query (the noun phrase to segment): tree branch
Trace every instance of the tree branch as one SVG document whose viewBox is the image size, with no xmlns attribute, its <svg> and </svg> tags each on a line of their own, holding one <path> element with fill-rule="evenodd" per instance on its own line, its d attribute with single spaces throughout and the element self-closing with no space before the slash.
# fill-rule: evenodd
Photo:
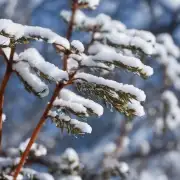
<svg viewBox="0 0 180 180">
<path fill-rule="evenodd" d="M 2 53 L 7 63 L 6 70 L 4 77 L 1 84 L 0 91 L 0 151 L 2 148 L 2 134 L 3 118 L 2 120 L 3 111 L 4 95 L 7 84 L 13 71 L 12 70 L 12 65 L 15 49 L 15 47 L 14 47 L 10 49 L 12 50 L 11 51 L 10 55 L 9 60 L 7 58 L 4 53 Z"/>
<path fill-rule="evenodd" d="M 46 108 L 39 122 L 34 130 L 30 140 L 26 148 L 26 149 L 22 155 L 21 159 L 15 171 L 14 178 L 14 180 L 16 180 L 18 175 L 21 170 L 22 166 L 23 166 L 26 159 L 27 158 L 31 148 L 35 140 L 36 140 L 39 133 L 42 127 L 46 120 L 48 113 L 52 107 L 54 101 L 63 87 L 64 87 L 64 84 L 60 83 L 56 86 L 56 88 L 51 99 Z"/>
<path fill-rule="evenodd" d="M 78 4 L 77 0 L 74 0 L 72 6 L 72 14 L 70 22 L 68 28 L 66 36 L 66 37 L 69 41 L 72 35 L 73 29 L 73 28 L 75 17 L 76 10 L 78 9 Z M 67 69 L 67 63 L 68 55 L 65 54 L 64 56 L 63 63 L 64 63 L 63 66 L 63 70 L 66 71 Z"/>
</svg>

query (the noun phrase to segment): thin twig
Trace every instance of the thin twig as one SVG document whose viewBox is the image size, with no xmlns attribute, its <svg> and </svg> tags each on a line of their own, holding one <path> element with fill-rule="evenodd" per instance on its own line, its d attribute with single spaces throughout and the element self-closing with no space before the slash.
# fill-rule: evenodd
<svg viewBox="0 0 180 180">
<path fill-rule="evenodd" d="M 69 41 L 72 35 L 73 29 L 73 28 L 75 17 L 76 11 L 78 8 L 78 4 L 77 0 L 74 0 L 72 6 L 72 14 L 70 22 L 68 28 L 66 36 L 66 37 Z M 65 54 L 64 56 L 63 63 L 63 70 L 66 71 L 67 69 L 67 63 L 68 55 Z"/>
<path fill-rule="evenodd" d="M 14 47 L 10 49 L 12 50 L 11 51 L 9 59 L 9 61 L 3 52 L 2 54 L 7 63 L 6 70 L 4 77 L 1 84 L 0 91 L 0 151 L 2 148 L 2 131 L 3 121 L 2 117 L 3 113 L 4 95 L 7 84 L 13 71 L 12 70 L 12 65 L 15 49 L 15 47 Z"/>
<path fill-rule="evenodd" d="M 64 85 L 64 84 L 61 83 L 57 85 L 52 97 L 45 110 L 39 122 L 34 130 L 30 140 L 26 148 L 26 149 L 22 155 L 20 162 L 17 167 L 15 171 L 14 178 L 14 180 L 16 180 L 18 175 L 21 170 L 22 166 L 23 166 L 26 159 L 34 142 L 36 139 L 42 127 L 46 120 L 48 113 L 52 107 L 54 101 L 58 95 L 61 89 L 63 89 Z"/>
<path fill-rule="evenodd" d="M 53 105 L 53 103 L 56 98 L 59 94 L 59 93 L 66 85 L 61 83 L 57 85 L 52 97 L 43 114 L 38 124 L 34 130 L 29 142 L 26 148 L 26 149 L 22 155 L 21 159 L 16 169 L 15 170 L 14 176 L 14 180 L 16 180 L 19 173 L 20 173 L 21 169 L 25 162 L 26 158 L 27 158 L 31 148 L 37 137 L 42 127 L 46 120 L 48 113 L 51 109 Z M 73 26 L 75 17 L 75 13 L 78 7 L 78 5 L 77 0 L 74 0 L 73 2 L 72 11 L 72 15 L 71 19 L 67 32 L 67 33 L 66 37 L 69 41 L 72 35 Z M 63 68 L 66 72 L 67 68 L 67 63 L 68 55 L 66 54 L 64 55 L 63 64 Z M 71 80 L 72 79 L 68 80 L 71 81 Z M 67 84 L 69 84 L 68 82 Z"/>
</svg>

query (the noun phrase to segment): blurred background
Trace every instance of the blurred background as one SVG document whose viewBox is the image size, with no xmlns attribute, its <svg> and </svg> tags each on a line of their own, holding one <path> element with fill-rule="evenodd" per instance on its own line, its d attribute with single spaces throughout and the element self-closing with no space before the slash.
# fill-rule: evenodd
<svg viewBox="0 0 180 180">
<path fill-rule="evenodd" d="M 174 180 L 179 180 L 180 174 L 180 166 L 179 162 L 180 156 L 180 149 L 179 142 L 180 136 L 179 131 L 180 129 L 178 125 L 173 132 L 166 134 L 162 137 L 156 139 L 158 148 L 155 147 L 148 155 L 143 155 L 143 151 L 148 151 L 149 145 L 154 140 L 153 135 L 154 124 L 157 118 L 162 115 L 161 106 L 162 105 L 160 97 L 163 89 L 166 88 L 164 82 L 164 72 L 162 66 L 156 62 L 154 58 L 148 58 L 146 64 L 151 65 L 154 69 L 154 75 L 145 81 L 131 73 L 123 72 L 115 72 L 112 77 L 122 83 L 131 83 L 145 91 L 147 95 L 147 100 L 144 104 L 147 116 L 133 119 L 133 129 L 129 135 L 129 142 L 128 149 L 129 155 L 122 158 L 123 160 L 127 161 L 134 171 L 134 177 L 137 176 L 141 180 L 165 180 L 169 179 Z M 156 35 L 163 33 L 167 33 L 171 34 L 176 44 L 180 45 L 180 0 L 101 0 L 100 6 L 94 11 L 86 10 L 87 14 L 94 16 L 100 13 L 105 13 L 109 15 L 114 19 L 119 20 L 125 24 L 129 28 L 134 28 L 147 30 Z M 121 125 L 125 117 L 115 111 L 111 112 L 109 108 L 105 108 L 105 113 L 100 119 L 92 118 L 87 122 L 92 126 L 93 130 L 92 134 L 77 137 L 64 134 L 52 124 L 50 120 L 47 121 L 38 138 L 38 141 L 46 145 L 50 153 L 60 154 L 68 147 L 72 147 L 79 152 L 85 157 L 83 161 L 87 162 L 92 157 L 96 157 L 100 158 L 102 149 L 108 144 L 117 140 L 121 132 Z M 3 125 L 3 148 L 12 147 L 17 147 L 21 141 L 25 140 L 31 136 L 32 131 L 38 122 L 43 110 L 51 95 L 43 99 L 39 99 L 33 95 L 24 90 L 24 87 L 16 76 L 12 76 L 5 94 L 5 100 L 4 111 L 7 117 L 6 121 Z M 10 19 L 22 24 L 35 25 L 49 28 L 61 35 L 65 37 L 67 26 L 60 16 L 60 11 L 64 9 L 70 9 L 69 0 L 0 0 L 0 18 Z M 60 60 L 53 48 L 49 45 L 45 43 L 34 42 L 25 46 L 19 47 L 18 52 L 28 47 L 35 47 L 39 50 L 46 60 L 58 65 Z M 87 42 L 90 38 L 88 33 L 74 32 L 72 39 L 77 39 L 83 42 Z M 0 75 L 1 81 L 5 70 L 5 67 L 2 60 L 0 62 Z M 180 98 L 179 91 L 172 86 L 167 87 L 171 90 Z M 142 153 L 136 153 L 142 148 Z"/>
</svg>

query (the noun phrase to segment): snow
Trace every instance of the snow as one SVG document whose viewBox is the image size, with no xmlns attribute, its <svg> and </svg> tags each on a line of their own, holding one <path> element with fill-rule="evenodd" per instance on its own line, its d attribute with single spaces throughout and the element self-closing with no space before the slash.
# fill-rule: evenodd
<svg viewBox="0 0 180 180">
<path fill-rule="evenodd" d="M 159 63 L 165 65 L 166 69 L 166 74 L 169 79 L 177 90 L 179 90 L 180 88 L 180 80 L 179 76 L 180 72 L 180 64 L 178 61 L 178 60 L 180 56 L 180 51 L 179 47 L 175 44 L 172 38 L 169 34 L 165 33 L 158 35 L 157 40 L 158 43 L 157 43 L 155 47 L 156 49 L 156 54 L 158 57 L 156 58 Z"/>
<path fill-rule="evenodd" d="M 143 106 L 139 103 L 141 102 L 132 99 L 129 103 L 128 101 L 128 109 L 131 109 L 135 111 L 134 114 L 137 116 L 144 116 L 145 114 L 145 112 Z"/>
<path fill-rule="evenodd" d="M 106 144 L 103 151 L 105 154 L 109 154 L 113 153 L 116 149 L 117 147 L 115 143 L 114 142 L 110 142 Z"/>
<path fill-rule="evenodd" d="M 45 156 L 47 153 L 47 149 L 42 145 L 35 143 L 34 142 L 31 148 L 31 151 L 33 151 L 35 156 L 39 157 L 40 156 Z M 19 150 L 22 152 L 24 152 L 30 140 L 30 138 L 28 139 L 24 142 L 22 142 L 19 146 Z"/>
<path fill-rule="evenodd" d="M 124 174 L 128 172 L 129 172 L 129 167 L 127 163 L 123 162 L 121 162 L 120 165 L 120 172 Z"/>
<path fill-rule="evenodd" d="M 70 73 L 76 71 L 79 67 L 79 65 L 77 61 L 70 57 L 70 58 L 67 59 L 67 71 Z"/>
<path fill-rule="evenodd" d="M 112 172 L 114 169 L 114 171 L 118 171 L 122 174 L 124 175 L 128 173 L 129 172 L 129 168 L 128 164 L 124 162 L 120 162 L 116 159 L 111 157 L 106 157 L 104 161 L 104 165 L 105 171 L 110 172 Z"/>
<path fill-rule="evenodd" d="M 120 63 L 126 66 L 140 69 L 140 73 L 142 73 L 146 75 L 147 76 L 151 76 L 153 73 L 153 69 L 150 67 L 143 64 L 140 59 L 139 59 L 135 57 L 126 56 L 121 54 L 122 53 L 117 53 L 114 49 L 108 48 L 104 48 L 98 53 L 94 56 L 92 56 L 93 60 L 95 61 L 108 62 L 112 63 L 115 62 Z M 138 69 L 137 72 L 135 73 L 138 73 Z M 92 52 L 92 49 L 91 50 Z"/>
<path fill-rule="evenodd" d="M 112 80 L 107 80 L 101 77 L 99 77 L 89 74 L 85 73 L 81 72 L 83 73 L 77 73 L 75 76 L 76 81 L 80 81 L 81 82 L 82 80 L 86 81 L 90 83 L 94 83 L 96 84 L 103 85 L 116 90 L 117 91 L 122 91 L 126 93 L 129 93 L 135 96 L 138 101 L 145 101 L 146 97 L 145 92 L 137 88 L 132 85 L 125 85 Z"/>
<path fill-rule="evenodd" d="M 151 32 L 143 30 L 129 29 L 128 28 L 125 32 L 126 34 L 131 36 L 134 37 L 132 36 L 137 36 L 143 39 L 148 42 L 152 43 L 154 46 L 156 42 L 156 38 Z"/>
<path fill-rule="evenodd" d="M 122 23 L 120 21 L 112 20 L 110 16 L 107 15 L 102 13 L 98 15 L 95 17 L 89 17 L 82 12 L 83 11 L 77 10 L 75 16 L 74 24 L 77 29 L 81 29 L 83 31 L 92 31 L 95 27 L 96 29 L 96 31 L 105 32 L 109 32 L 113 31 L 122 32 L 126 30 L 126 26 Z M 67 22 L 69 23 L 71 18 L 72 12 L 70 11 L 62 10 L 60 14 L 63 19 Z"/>
<path fill-rule="evenodd" d="M 12 166 L 13 164 L 13 160 L 10 158 L 8 158 L 0 157 L 0 166 L 1 170 L 3 167 Z"/>
<path fill-rule="evenodd" d="M 62 177 L 57 180 L 82 180 L 80 176 L 73 175 L 69 175 L 69 176 Z"/>
<path fill-rule="evenodd" d="M 84 51 L 84 46 L 81 42 L 77 40 L 73 40 L 71 43 L 71 47 L 75 48 L 78 52 L 83 53 Z"/>
<path fill-rule="evenodd" d="M 166 102 L 168 106 L 169 107 L 165 110 L 167 111 L 167 115 L 165 121 L 166 119 L 166 123 L 169 129 L 173 130 L 179 127 L 180 126 L 180 122 L 179 118 L 180 108 L 178 104 L 178 100 L 173 92 L 169 91 L 165 91 L 162 95 L 162 97 L 161 97 L 165 104 Z M 156 121 L 155 128 L 157 132 L 157 133 L 161 133 L 164 126 L 164 123 L 163 118 L 158 118 Z"/>
<path fill-rule="evenodd" d="M 58 67 L 51 63 L 45 61 L 41 54 L 34 48 L 30 48 L 19 54 L 19 60 L 23 60 L 28 62 L 30 66 L 36 68 L 41 72 L 44 74 L 48 75 L 51 79 L 57 82 L 61 81 L 62 80 L 68 80 L 68 73 L 65 71 L 59 69 Z"/>
<path fill-rule="evenodd" d="M 42 81 L 41 80 L 37 75 L 33 74 L 31 71 L 29 64 L 25 63 L 27 62 L 20 61 L 18 62 L 13 64 L 13 70 L 15 70 L 25 82 L 27 82 L 30 87 L 32 87 L 35 92 L 38 93 L 39 96 L 44 97 L 48 95 L 49 93 L 49 89 L 47 85 Z"/>
<path fill-rule="evenodd" d="M 22 171 L 25 176 L 40 180 L 54 180 L 53 176 L 47 173 L 39 172 L 36 171 L 32 169 L 28 168 L 23 168 Z"/>
<path fill-rule="evenodd" d="M 80 104 L 87 108 L 92 110 L 93 112 L 99 116 L 101 116 L 103 113 L 103 107 L 97 103 L 89 99 L 87 99 L 81 96 L 77 95 L 71 91 L 67 89 L 63 89 L 62 91 L 61 89 L 60 96 L 61 98 L 66 101 L 70 101 L 71 102 Z"/>
<path fill-rule="evenodd" d="M 82 59 L 80 63 L 80 66 L 85 67 L 87 67 L 92 68 L 90 67 L 95 68 L 100 68 L 102 70 L 104 69 L 109 71 L 113 69 L 114 65 L 113 64 L 110 66 L 107 65 L 103 63 L 96 61 L 93 60 L 93 56 L 87 56 L 84 54 L 82 54 Z"/>
<path fill-rule="evenodd" d="M 5 180 L 13 180 L 14 179 L 13 176 L 5 175 L 3 176 L 7 179 Z M 17 180 L 23 180 L 24 179 L 22 175 L 20 173 L 17 177 Z"/>
<path fill-rule="evenodd" d="M 161 2 L 170 8 L 175 11 L 180 7 L 180 0 L 160 0 Z"/>
<path fill-rule="evenodd" d="M 171 35 L 167 33 L 163 33 L 157 36 L 157 42 L 158 42 L 164 45 L 164 46 L 169 54 L 171 54 L 176 58 L 180 57 L 180 51 L 179 47 L 176 46 L 173 40 Z"/>
<path fill-rule="evenodd" d="M 70 45 L 68 40 L 60 36 L 49 29 L 48 28 L 44 28 L 36 26 L 24 26 L 20 24 L 14 22 L 8 19 L 0 19 L 0 32 L 4 32 L 10 36 L 10 38 L 15 38 L 13 39 L 18 40 L 24 37 L 27 38 L 43 39 L 47 41 L 49 43 L 54 43 L 62 46 L 67 49 L 70 49 Z"/>
<path fill-rule="evenodd" d="M 3 51 L 5 55 L 8 59 L 10 58 L 11 48 L 7 47 L 8 48 L 2 48 Z M 18 61 L 19 60 L 19 56 L 15 51 L 13 59 L 14 61 Z"/>
<path fill-rule="evenodd" d="M 37 172 L 35 176 L 35 178 L 37 178 L 39 180 L 54 180 L 53 176 L 47 173 L 41 173 Z"/>
<path fill-rule="evenodd" d="M 165 91 L 162 95 L 162 99 L 167 101 L 171 107 L 174 106 L 178 106 L 178 100 L 173 92 L 166 90 L 168 91 Z"/>
<path fill-rule="evenodd" d="M 82 11 L 78 10 L 77 10 L 75 14 L 74 23 L 76 25 L 78 25 L 83 24 L 86 17 L 86 16 Z M 70 22 L 71 17 L 72 13 L 71 11 L 63 10 L 62 10 L 60 14 L 62 17 L 66 22 Z"/>
<path fill-rule="evenodd" d="M 69 124 L 72 128 L 73 129 L 77 129 L 81 131 L 79 132 L 83 134 L 86 133 L 91 133 L 92 131 L 92 130 L 91 126 L 84 122 L 79 121 L 75 119 L 71 119 L 69 116 L 62 114 L 58 114 L 57 112 L 53 111 L 49 111 L 48 116 L 54 118 L 58 118 L 55 121 L 55 123 L 59 124 L 58 123 L 59 120 L 59 123 L 62 122 L 66 123 L 68 127 Z M 82 113 L 82 109 L 80 108 L 84 107 L 80 105 L 82 104 L 73 103 L 66 101 L 64 101 L 64 104 L 62 103 L 61 107 L 66 105 L 67 104 L 69 105 L 65 107 L 69 107 L 68 108 L 70 107 L 68 106 L 72 107 L 73 111 L 77 112 Z M 57 103 L 59 107 L 59 102 L 58 102 L 55 100 L 56 101 L 54 106 L 56 106 L 56 102 Z M 86 112 L 87 111 L 83 111 L 84 115 Z M 84 110 L 86 110 L 85 108 Z"/>
<path fill-rule="evenodd" d="M 127 48 L 129 46 L 130 46 L 141 49 L 144 53 L 150 55 L 154 54 L 155 50 L 154 45 L 152 43 L 145 40 L 138 36 L 130 36 L 124 33 L 113 32 L 111 33 L 106 35 L 106 37 L 110 43 L 115 44 L 113 45 L 124 46 Z"/>
<path fill-rule="evenodd" d="M 48 116 L 53 118 L 57 118 L 61 121 L 69 122 L 71 119 L 68 115 L 60 114 L 59 114 L 55 111 L 49 111 Z"/>
<path fill-rule="evenodd" d="M 141 142 L 140 146 L 140 150 L 141 154 L 145 156 L 146 155 L 148 155 L 151 149 L 150 144 L 149 145 L 148 141 L 143 140 L 145 141 Z"/>
<path fill-rule="evenodd" d="M 71 119 L 70 124 L 71 122 L 71 125 L 75 126 L 73 127 L 78 129 L 82 132 L 80 133 L 89 133 L 89 135 L 92 131 L 92 127 L 88 124 L 84 122 L 79 121 L 75 119 Z"/>
<path fill-rule="evenodd" d="M 3 112 L 2 117 L 2 121 L 5 122 L 6 118 L 6 116 Z"/>
<path fill-rule="evenodd" d="M 71 162 L 75 162 L 75 161 L 79 162 L 79 157 L 76 151 L 72 148 L 67 148 L 63 154 L 62 157 L 63 158 Z"/>
<path fill-rule="evenodd" d="M 102 51 L 110 52 L 115 51 L 113 47 L 103 44 L 102 44 L 98 42 L 95 42 L 89 47 L 88 52 L 88 53 L 92 55 L 96 55 L 98 53 Z"/>
<path fill-rule="evenodd" d="M 87 3 L 89 8 L 94 9 L 99 5 L 100 1 L 101 0 L 78 0 L 79 5 L 80 4 L 83 3 L 81 4 L 86 4 Z"/>
<path fill-rule="evenodd" d="M 57 99 L 53 102 L 53 106 L 60 107 L 64 107 L 73 111 L 73 112 L 83 114 L 87 117 L 88 117 L 87 108 L 85 107 L 81 104 L 69 101 L 68 101 L 61 99 Z"/>
<path fill-rule="evenodd" d="M 9 46 L 10 44 L 10 39 L 1 35 L 0 36 L 0 46 Z"/>
</svg>

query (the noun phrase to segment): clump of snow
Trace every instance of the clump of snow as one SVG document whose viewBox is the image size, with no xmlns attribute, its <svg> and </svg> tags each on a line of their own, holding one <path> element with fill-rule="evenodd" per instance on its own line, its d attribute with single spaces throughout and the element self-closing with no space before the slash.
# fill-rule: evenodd
<svg viewBox="0 0 180 180">
<path fill-rule="evenodd" d="M 173 92 L 169 91 L 165 91 L 162 95 L 162 99 L 167 105 L 168 106 L 167 109 L 164 109 L 167 111 L 167 115 L 165 120 L 168 128 L 172 130 L 173 130 L 179 127 L 180 126 L 180 122 L 179 118 L 180 108 L 178 104 L 178 100 Z M 164 122 L 163 118 L 157 118 L 155 125 L 155 129 L 157 133 L 161 133 L 164 127 Z"/>
<path fill-rule="evenodd" d="M 57 82 L 58 82 L 64 79 L 64 80 L 68 80 L 68 74 L 67 72 L 60 69 L 58 67 L 51 63 L 45 61 L 45 60 L 39 52 L 34 48 L 30 48 L 28 49 L 27 49 L 23 52 L 19 54 L 19 60 L 27 61 L 31 67 L 36 68 L 41 72 L 44 74 L 48 75 L 51 79 L 56 81 Z"/>
<path fill-rule="evenodd" d="M 28 168 L 23 168 L 22 171 L 23 175 L 29 177 L 33 179 L 44 180 L 54 180 L 53 176 L 47 173 L 39 172 L 36 171 L 32 169 Z"/>
<path fill-rule="evenodd" d="M 47 154 L 47 150 L 43 145 L 35 143 L 34 142 L 31 148 L 32 153 L 33 152 L 35 156 L 39 157 L 40 156 L 45 156 Z M 24 152 L 24 151 L 26 148 L 30 140 L 31 139 L 27 139 L 26 141 L 21 143 L 19 146 L 19 150 L 22 152 Z"/>
<path fill-rule="evenodd" d="M 62 99 L 57 99 L 53 102 L 53 106 L 60 107 L 62 107 L 72 110 L 73 112 L 83 114 L 88 117 L 87 108 L 85 107 L 81 104 L 69 101 L 66 101 Z"/>
<path fill-rule="evenodd" d="M 139 73 L 145 74 L 147 76 L 151 76 L 153 73 L 153 69 L 150 67 L 143 64 L 140 59 L 139 59 L 135 57 L 126 56 L 116 52 L 115 49 L 109 48 L 105 48 L 104 46 L 104 49 L 103 49 L 94 56 L 92 56 L 93 60 L 96 61 L 107 62 L 111 63 L 115 62 L 120 63 L 128 67 L 136 68 L 140 69 L 140 71 Z M 134 71 L 137 73 L 138 73 L 138 70 Z M 92 46 L 91 48 L 91 53 L 92 51 Z"/>
<path fill-rule="evenodd" d="M 89 133 L 89 135 L 92 131 L 92 127 L 88 124 L 84 122 L 79 121 L 75 119 L 71 119 L 70 123 L 72 124 L 70 125 L 74 125 L 74 127 L 78 129 L 83 133 Z"/>
<path fill-rule="evenodd" d="M 1 35 L 0 36 L 0 46 L 5 47 L 10 45 L 10 39 Z"/>
<path fill-rule="evenodd" d="M 75 162 L 75 161 L 79 162 L 79 157 L 77 153 L 74 149 L 71 148 L 67 148 L 64 153 L 63 152 L 62 158 L 67 160 L 71 162 Z"/>
<path fill-rule="evenodd" d="M 79 176 L 73 175 L 67 175 L 69 176 L 65 176 L 58 179 L 59 180 L 81 180 L 83 179 Z"/>
<path fill-rule="evenodd" d="M 160 42 L 158 43 L 163 44 L 169 54 L 171 54 L 175 57 L 178 58 L 180 55 L 180 50 L 175 44 L 173 40 L 171 35 L 167 33 L 163 33 L 157 36 L 157 42 Z"/>
<path fill-rule="evenodd" d="M 89 8 L 94 9 L 99 5 L 100 1 L 101 0 L 78 0 L 78 3 L 81 4 L 86 4 L 87 3 Z"/>
<path fill-rule="evenodd" d="M 99 116 L 101 116 L 103 113 L 103 107 L 100 105 L 89 99 L 87 99 L 83 97 L 78 95 L 67 89 L 63 89 L 62 91 L 61 89 L 60 96 L 63 100 L 64 100 L 76 103 L 81 104 L 85 107 L 90 109 L 96 114 Z"/>
<path fill-rule="evenodd" d="M 81 42 L 77 40 L 73 40 L 71 43 L 71 47 L 78 51 L 78 52 L 83 53 L 84 51 L 84 46 Z"/>
<path fill-rule="evenodd" d="M 49 93 L 49 89 L 47 85 L 42 81 L 41 80 L 38 76 L 33 73 L 32 72 L 30 67 L 28 63 L 21 61 L 18 62 L 13 64 L 13 70 L 15 70 L 25 82 L 27 82 L 29 86 L 33 88 L 33 89 L 39 96 L 44 97 L 48 95 Z"/>
<path fill-rule="evenodd" d="M 2 32 L 6 33 L 9 38 L 13 38 L 16 40 L 18 40 L 22 38 L 34 38 L 38 40 L 41 39 L 45 40 L 49 43 L 53 43 L 58 44 L 62 46 L 67 49 L 71 48 L 70 47 L 69 41 L 66 39 L 60 36 L 49 29 L 36 26 L 24 26 L 20 24 L 14 22 L 8 19 L 0 19 L 0 32 Z"/>
<path fill-rule="evenodd" d="M 130 109 L 134 110 L 134 114 L 137 116 L 144 116 L 145 114 L 144 107 L 139 103 L 141 102 L 134 100 L 130 100 L 132 101 L 128 102 L 128 109 Z"/>
<path fill-rule="evenodd" d="M 143 155 L 148 155 L 151 149 L 150 144 L 149 145 L 148 141 L 143 140 L 145 141 L 141 142 L 140 147 L 140 153 Z"/>
<path fill-rule="evenodd" d="M 131 47 L 130 46 L 141 49 L 144 53 L 150 55 L 154 54 L 155 50 L 154 45 L 152 43 L 145 40 L 138 36 L 130 36 L 124 33 L 118 33 L 112 32 L 114 33 L 107 34 L 106 37 L 107 39 L 110 43 L 111 44 L 119 46 Z"/>
<path fill-rule="evenodd" d="M 75 15 L 74 24 L 77 29 L 81 29 L 83 31 L 92 31 L 95 29 L 99 32 L 111 32 L 113 31 L 122 32 L 126 30 L 126 26 L 122 23 L 121 22 L 116 20 L 112 20 L 110 16 L 107 15 L 102 13 L 98 15 L 95 17 L 89 17 L 85 15 L 82 11 L 78 10 L 77 10 Z M 65 21 L 69 23 L 72 13 L 71 11 L 62 10 L 60 14 Z"/>
<path fill-rule="evenodd" d="M 84 80 L 88 82 L 97 84 L 107 86 L 111 88 L 116 90 L 117 91 L 121 91 L 127 93 L 129 93 L 135 96 L 138 101 L 144 101 L 146 99 L 146 95 L 145 95 L 144 91 L 141 90 L 137 88 L 132 85 L 125 85 L 112 80 L 107 80 L 101 77 L 98 77 L 90 74 L 84 73 L 78 73 L 75 75 L 76 81 L 80 81 L 80 83 L 83 79 Z"/>
<path fill-rule="evenodd" d="M 6 116 L 3 112 L 2 117 L 2 121 L 5 122 L 6 118 Z"/>
</svg>

